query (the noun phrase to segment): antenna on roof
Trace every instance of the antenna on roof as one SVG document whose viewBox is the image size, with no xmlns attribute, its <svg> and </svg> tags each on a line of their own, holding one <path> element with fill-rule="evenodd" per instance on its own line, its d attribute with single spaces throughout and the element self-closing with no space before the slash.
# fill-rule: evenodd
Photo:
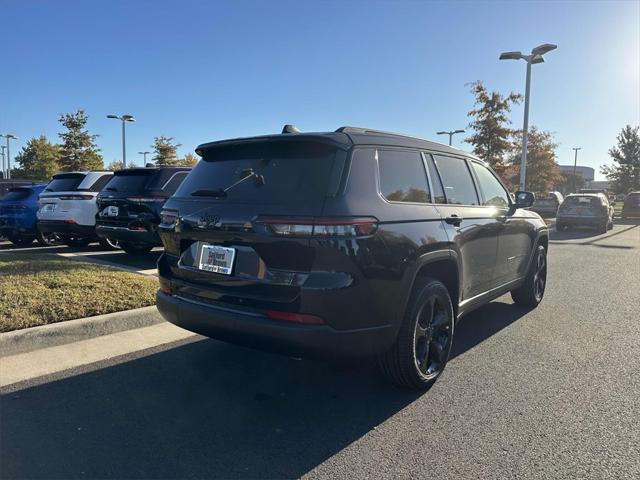
<svg viewBox="0 0 640 480">
<path fill-rule="evenodd" d="M 301 130 L 296 127 L 295 125 L 291 124 L 285 124 L 283 128 L 281 133 L 284 134 L 297 133 L 301 133 Z"/>
</svg>

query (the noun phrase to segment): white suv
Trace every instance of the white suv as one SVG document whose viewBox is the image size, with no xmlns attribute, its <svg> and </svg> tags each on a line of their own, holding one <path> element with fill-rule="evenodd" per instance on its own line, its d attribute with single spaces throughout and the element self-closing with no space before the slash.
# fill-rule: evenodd
<svg viewBox="0 0 640 480">
<path fill-rule="evenodd" d="M 95 229 L 95 217 L 97 212 L 96 201 L 97 195 L 110 179 L 114 172 L 95 171 L 91 172 L 71 172 L 54 175 L 51 181 L 40 195 L 39 200 L 40 207 L 37 213 L 39 231 L 46 233 L 56 233 L 68 246 L 85 246 L 93 241 L 98 241 Z"/>
</svg>

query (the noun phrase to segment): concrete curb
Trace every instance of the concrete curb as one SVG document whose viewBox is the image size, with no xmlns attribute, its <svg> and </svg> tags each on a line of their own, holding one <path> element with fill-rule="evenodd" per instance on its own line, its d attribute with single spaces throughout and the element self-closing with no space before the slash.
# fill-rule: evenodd
<svg viewBox="0 0 640 480">
<path fill-rule="evenodd" d="M 154 305 L 141 308 L 102 315 L 29 328 L 0 334 L 0 358 L 39 349 L 61 345 L 132 329 L 153 325 L 164 321 Z"/>
</svg>

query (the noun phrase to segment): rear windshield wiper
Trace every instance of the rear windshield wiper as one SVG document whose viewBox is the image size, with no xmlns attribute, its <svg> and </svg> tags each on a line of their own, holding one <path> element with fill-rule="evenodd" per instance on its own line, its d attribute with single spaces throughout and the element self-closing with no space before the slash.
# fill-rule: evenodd
<svg viewBox="0 0 640 480">
<path fill-rule="evenodd" d="M 252 168 L 242 170 L 243 177 L 229 186 L 224 189 L 220 188 L 213 190 L 196 190 L 190 193 L 193 196 L 208 196 L 221 198 L 226 197 L 229 190 L 250 178 L 255 178 L 255 182 L 256 186 L 261 186 L 265 184 L 264 176 L 255 172 Z"/>
</svg>

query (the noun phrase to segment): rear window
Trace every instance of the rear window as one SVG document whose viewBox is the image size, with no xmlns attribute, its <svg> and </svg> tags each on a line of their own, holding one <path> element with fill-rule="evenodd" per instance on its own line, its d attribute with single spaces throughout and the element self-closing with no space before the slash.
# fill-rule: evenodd
<svg viewBox="0 0 640 480">
<path fill-rule="evenodd" d="M 599 206 L 602 204 L 601 199 L 598 197 L 576 196 L 574 197 L 569 197 L 565 199 L 565 204 L 571 206 L 592 206 L 590 205 Z"/>
<path fill-rule="evenodd" d="M 26 188 L 15 188 L 8 191 L 0 200 L 7 201 L 16 201 L 25 199 L 29 197 L 33 192 L 33 190 Z"/>
<path fill-rule="evenodd" d="M 213 148 L 203 152 L 203 159 L 194 168 L 176 192 L 176 196 L 191 197 L 196 192 L 196 196 L 208 197 L 226 201 L 245 202 L 293 203 L 320 196 L 326 195 L 337 150 L 329 145 L 316 142 L 272 142 L 258 142 Z M 226 196 L 206 195 L 226 189 Z"/>
<path fill-rule="evenodd" d="M 57 192 L 72 191 L 76 190 L 84 178 L 86 174 L 60 174 L 53 177 L 52 181 L 49 183 L 45 189 L 46 192 Z"/>
<path fill-rule="evenodd" d="M 104 190 L 118 192 L 130 193 L 146 191 L 161 191 L 172 194 L 189 171 L 181 171 L 173 169 L 151 169 L 147 170 L 141 169 L 136 170 L 125 170 L 116 172 L 104 188 Z"/>
<path fill-rule="evenodd" d="M 142 191 L 144 189 L 155 170 L 143 171 L 145 170 L 137 170 L 128 172 L 126 171 L 116 172 L 108 182 L 104 188 L 104 190 L 109 191 L 129 193 Z"/>
</svg>

